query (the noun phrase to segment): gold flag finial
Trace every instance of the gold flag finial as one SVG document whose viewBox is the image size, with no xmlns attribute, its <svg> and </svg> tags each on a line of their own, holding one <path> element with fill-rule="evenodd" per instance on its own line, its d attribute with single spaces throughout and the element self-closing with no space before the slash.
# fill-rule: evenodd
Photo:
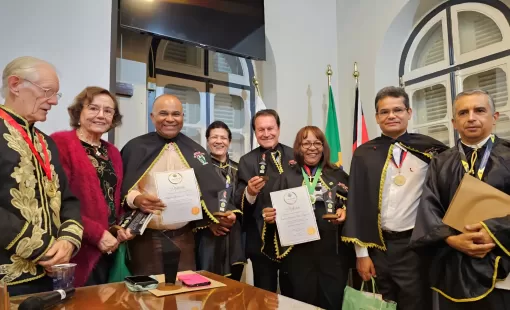
<svg viewBox="0 0 510 310">
<path fill-rule="evenodd" d="M 331 70 L 331 65 L 328 65 L 326 75 L 327 73 L 328 79 L 328 85 L 331 86 L 331 77 L 333 73 L 332 68 Z"/>
<path fill-rule="evenodd" d="M 259 83 L 256 77 L 254 76 L 252 81 L 254 85 L 259 96 L 260 96 Z"/>
<path fill-rule="evenodd" d="M 359 75 L 361 74 L 359 74 L 357 62 L 354 63 L 354 68 L 353 77 L 354 77 L 356 81 L 356 85 L 358 83 Z"/>
</svg>

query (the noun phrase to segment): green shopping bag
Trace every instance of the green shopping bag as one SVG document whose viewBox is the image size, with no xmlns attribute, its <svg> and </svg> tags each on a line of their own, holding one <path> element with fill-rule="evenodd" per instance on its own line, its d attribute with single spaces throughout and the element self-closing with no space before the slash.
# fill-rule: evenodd
<svg viewBox="0 0 510 310">
<path fill-rule="evenodd" d="M 119 245 L 117 250 L 114 255 L 115 255 L 114 262 L 109 274 L 109 283 L 122 282 L 124 281 L 125 277 L 132 275 L 127 267 L 126 262 L 127 246 L 125 242 L 124 242 Z"/>
<path fill-rule="evenodd" d="M 375 281 L 372 277 L 372 293 L 365 292 L 363 291 L 364 281 L 359 291 L 348 286 L 345 287 L 344 293 L 344 297 L 342 309 L 345 310 L 384 310 L 382 309 L 391 310 L 397 310 L 397 303 L 390 301 L 385 301 L 377 297 L 376 292 Z"/>
</svg>

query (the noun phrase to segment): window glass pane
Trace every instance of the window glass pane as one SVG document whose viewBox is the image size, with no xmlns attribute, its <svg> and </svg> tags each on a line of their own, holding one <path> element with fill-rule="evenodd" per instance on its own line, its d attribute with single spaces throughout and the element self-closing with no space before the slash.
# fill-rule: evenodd
<svg viewBox="0 0 510 310">
<path fill-rule="evenodd" d="M 487 91 L 492 97 L 495 103 L 496 109 L 501 108 L 507 105 L 508 101 L 508 95 L 507 78 L 506 74 L 503 70 L 499 68 L 495 68 L 490 70 L 475 74 L 467 77 L 463 82 L 463 90 L 466 91 L 476 89 L 481 89 Z"/>
<path fill-rule="evenodd" d="M 432 126 L 424 127 L 413 130 L 417 133 L 423 134 L 431 137 L 445 144 L 445 145 L 449 145 L 449 131 L 447 126 L 445 125 L 434 125 Z"/>
<path fill-rule="evenodd" d="M 245 153 L 244 146 L 244 144 L 245 140 L 243 135 L 239 133 L 232 133 L 232 139 L 229 151 L 229 155 L 231 159 L 237 162 L 239 162 L 240 157 Z"/>
<path fill-rule="evenodd" d="M 444 119 L 447 113 L 447 104 L 446 89 L 444 85 L 440 84 L 422 89 L 415 92 L 412 97 L 413 117 L 415 124 L 423 124 Z"/>
<path fill-rule="evenodd" d="M 185 135 L 193 140 L 199 144 L 201 144 L 202 138 L 200 134 L 200 132 L 197 128 L 193 128 L 185 126 L 182 127 L 181 133 Z M 204 138 L 205 140 L 205 137 Z"/>
<path fill-rule="evenodd" d="M 473 51 L 502 41 L 502 34 L 496 23 L 489 17 L 481 13 L 472 11 L 464 11 L 458 13 L 460 44 L 461 53 L 465 53 Z"/>
<path fill-rule="evenodd" d="M 442 29 L 442 24 L 440 20 L 439 22 L 434 25 L 421 40 L 417 48 L 416 53 L 413 58 L 411 69 L 414 70 L 429 65 L 443 61 L 445 59 L 444 52 L 443 34 Z"/>
<path fill-rule="evenodd" d="M 176 42 L 175 42 L 169 40 L 164 51 L 163 58 L 166 62 L 167 61 L 199 67 L 199 50 L 197 47 L 191 46 Z"/>
<path fill-rule="evenodd" d="M 215 52 L 213 56 L 214 62 L 213 68 L 214 72 L 225 73 L 233 74 L 243 76 L 243 72 L 241 64 L 239 57 L 234 56 Z"/>
<path fill-rule="evenodd" d="M 497 122 L 495 127 L 494 132 L 498 137 L 505 139 L 510 140 L 510 117 L 506 114 L 500 114 L 500 116 Z"/>
<path fill-rule="evenodd" d="M 214 98 L 214 120 L 218 120 L 222 121 L 228 125 L 232 129 L 242 129 L 245 123 L 244 110 L 244 103 L 242 97 L 226 94 L 216 94 Z"/>
<path fill-rule="evenodd" d="M 166 85 L 164 91 L 165 94 L 171 94 L 177 96 L 180 100 L 183 105 L 184 119 L 184 124 L 197 124 L 200 120 L 200 107 L 201 105 L 199 92 L 194 88 L 187 87 L 178 85 Z"/>
</svg>

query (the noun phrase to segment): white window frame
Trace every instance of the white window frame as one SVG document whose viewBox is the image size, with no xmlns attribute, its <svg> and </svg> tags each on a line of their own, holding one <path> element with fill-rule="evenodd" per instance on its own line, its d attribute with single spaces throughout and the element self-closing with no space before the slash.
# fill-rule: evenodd
<svg viewBox="0 0 510 310">
<path fill-rule="evenodd" d="M 157 62 L 156 60 L 157 68 L 159 69 L 197 76 L 204 77 L 204 49 L 197 48 L 197 66 L 170 61 L 164 59 L 164 53 L 170 41 L 162 40 L 157 50 Z"/>
<path fill-rule="evenodd" d="M 248 68 L 246 62 L 251 60 L 244 60 L 243 62 L 243 58 L 239 58 L 242 70 L 243 76 L 239 75 L 221 72 L 214 72 L 214 56 L 215 52 L 210 51 L 209 54 L 209 77 L 216 80 L 228 81 L 229 82 L 246 86 L 250 87 L 250 82 Z"/>
<path fill-rule="evenodd" d="M 455 63 L 460 64 L 492 54 L 507 50 L 510 45 L 510 27 L 506 18 L 502 12 L 495 8 L 481 3 L 466 3 L 462 4 L 451 6 L 452 30 L 452 38 L 454 50 Z M 502 36 L 502 41 L 491 45 L 462 54 L 461 55 L 460 36 L 458 14 L 460 12 L 465 12 L 467 11 L 472 11 L 480 13 L 492 19 L 500 29 Z"/>
<path fill-rule="evenodd" d="M 230 128 L 231 132 L 241 134 L 244 138 L 243 153 L 241 156 L 247 153 L 251 150 L 250 144 L 251 124 L 250 95 L 250 90 L 246 90 L 235 88 L 228 87 L 221 85 L 215 85 L 210 91 L 210 114 L 211 122 L 215 121 L 214 116 L 214 112 L 215 104 L 214 98 L 216 94 L 224 94 L 229 95 L 236 96 L 240 97 L 243 101 L 244 119 L 245 120 L 243 128 L 239 129 L 234 128 Z"/>
<path fill-rule="evenodd" d="M 442 11 L 425 24 L 414 40 L 409 50 L 408 56 L 405 63 L 404 78 L 406 80 L 411 80 L 424 75 L 438 71 L 445 68 L 449 67 L 448 46 L 448 37 L 446 23 L 446 12 Z M 441 22 L 441 26 L 443 34 L 443 50 L 444 60 L 436 63 L 432 64 L 416 69 L 412 70 L 412 62 L 417 53 L 417 49 L 422 40 L 428 33 L 437 22 Z"/>
<path fill-rule="evenodd" d="M 479 65 L 456 71 L 456 85 L 458 93 L 463 91 L 463 83 L 466 78 L 475 74 L 480 73 L 494 69 L 498 68 L 504 71 L 506 75 L 507 79 L 507 90 L 509 94 L 508 100 L 505 106 L 497 108 L 497 112 L 502 112 L 506 113 L 510 112 L 510 56 L 502 58 L 496 60 L 483 63 Z"/>
<path fill-rule="evenodd" d="M 156 77 L 157 81 L 156 96 L 157 97 L 164 94 L 164 90 L 167 85 L 175 85 L 185 87 L 193 88 L 197 90 L 199 94 L 200 98 L 200 118 L 199 122 L 195 124 L 185 123 L 184 122 L 183 127 L 189 128 L 193 128 L 197 129 L 200 135 L 201 139 L 200 138 L 201 144 L 205 149 L 206 145 L 205 132 L 207 127 L 206 124 L 206 98 L 205 85 L 203 82 L 195 81 L 173 77 L 162 75 L 157 75 Z"/>
<path fill-rule="evenodd" d="M 450 93 L 451 89 L 451 85 L 449 75 L 444 75 L 438 77 L 414 84 L 406 88 L 406 92 L 408 93 L 410 102 L 410 106 L 413 110 L 414 105 L 413 101 L 413 97 L 416 92 L 425 88 L 434 86 L 439 84 L 444 86 L 446 91 L 446 96 L 447 112 L 445 116 L 442 120 L 439 120 L 422 124 L 415 124 L 415 111 L 413 111 L 413 115 L 410 121 L 408 126 L 412 132 L 414 132 L 419 129 L 428 127 L 436 125 L 446 125 L 448 129 L 449 133 L 449 142 L 452 146 L 454 141 L 454 132 L 453 127 L 451 122 L 452 116 L 452 105 Z"/>
</svg>

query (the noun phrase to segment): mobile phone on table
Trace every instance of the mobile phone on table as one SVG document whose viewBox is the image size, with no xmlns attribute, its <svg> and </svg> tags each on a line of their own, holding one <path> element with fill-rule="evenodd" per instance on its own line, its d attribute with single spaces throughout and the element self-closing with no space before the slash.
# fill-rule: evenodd
<svg viewBox="0 0 510 310">
<path fill-rule="evenodd" d="M 195 287 L 206 286 L 211 284 L 210 280 L 203 276 L 199 274 L 194 273 L 192 274 L 187 274 L 179 275 L 178 278 L 185 286 L 191 287 Z"/>
<path fill-rule="evenodd" d="M 157 285 L 158 283 L 158 281 L 148 276 L 127 276 L 129 277 L 125 277 L 125 281 L 133 285 L 137 285 L 143 287 L 149 286 L 152 285 Z"/>
</svg>

